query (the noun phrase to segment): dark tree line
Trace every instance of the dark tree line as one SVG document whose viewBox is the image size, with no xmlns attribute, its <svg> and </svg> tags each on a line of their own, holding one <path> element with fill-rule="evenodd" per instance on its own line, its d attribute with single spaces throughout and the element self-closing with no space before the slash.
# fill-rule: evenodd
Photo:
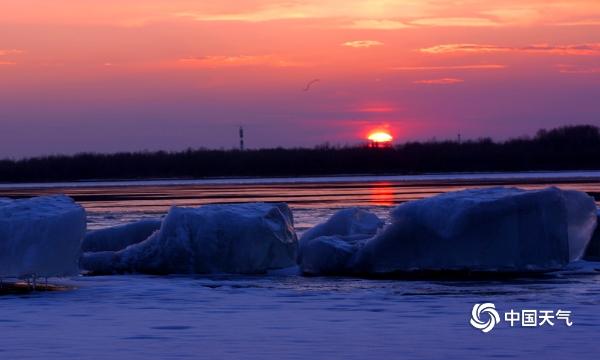
<svg viewBox="0 0 600 360">
<path fill-rule="evenodd" d="M 248 176 L 285 176 L 351 174 L 404 174 L 432 172 L 509 171 L 544 170 L 565 170 L 600 169 L 600 132 L 597 126 L 579 125 L 539 131 L 533 138 L 517 138 L 502 142 L 495 142 L 488 138 L 461 142 L 452 141 L 409 142 L 390 148 L 346 147 L 321 146 L 313 149 L 302 148 L 286 149 L 282 148 L 239 151 L 235 150 L 223 150 L 191 149 L 179 152 L 143 152 L 106 154 L 86 153 L 69 156 L 52 156 L 15 160 L 0 160 L 0 182 L 57 181 L 103 179 L 188 178 Z"/>
</svg>

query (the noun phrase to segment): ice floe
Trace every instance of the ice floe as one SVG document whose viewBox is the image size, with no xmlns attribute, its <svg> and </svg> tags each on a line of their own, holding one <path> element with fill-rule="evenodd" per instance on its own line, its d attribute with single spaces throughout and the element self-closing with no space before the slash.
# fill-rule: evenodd
<svg viewBox="0 0 600 360">
<path fill-rule="evenodd" d="M 339 210 L 326 221 L 306 231 L 300 239 L 298 262 L 301 271 L 305 274 L 335 274 L 349 272 L 353 257 L 366 240 L 374 236 L 383 226 L 384 222 L 371 212 L 357 208 Z"/>
<path fill-rule="evenodd" d="M 157 274 L 222 273 L 263 273 L 269 270 L 294 266 L 298 243 L 293 224 L 293 215 L 286 204 L 247 203 L 243 204 L 209 205 L 193 208 L 172 207 L 163 221 L 159 231 L 152 234 L 148 239 L 119 251 L 88 252 L 83 255 L 81 261 L 82 268 L 95 273 L 153 273 Z"/>
<path fill-rule="evenodd" d="M 356 268 L 369 273 L 383 273 L 428 270 L 498 271 L 509 272 L 548 271 L 561 268 L 582 256 L 596 226 L 596 208 L 593 198 L 582 192 L 562 190 L 552 187 L 540 190 L 527 190 L 497 187 L 446 193 L 425 199 L 405 203 L 392 210 L 392 223 L 381 234 L 366 242 L 358 255 Z"/>
<path fill-rule="evenodd" d="M 584 256 L 584 260 L 595 261 L 600 261 L 600 226 L 597 226 L 595 231 L 590 242 L 589 243 Z M 597 214 L 600 220 L 600 209 Z"/>
<path fill-rule="evenodd" d="M 592 236 L 597 223 L 596 208 L 593 198 L 582 192 L 558 189 L 554 187 L 538 190 L 525 190 L 514 188 L 496 187 L 452 192 L 405 203 L 391 210 L 391 224 L 373 236 L 354 235 L 342 224 L 347 218 L 336 214 L 330 220 L 308 231 L 300 241 L 299 269 L 308 274 L 334 274 L 338 273 L 372 275 L 399 273 L 439 271 L 492 272 L 545 272 L 563 268 L 572 261 L 581 258 Z"/>
<path fill-rule="evenodd" d="M 81 242 L 86 232 L 86 214 L 84 209 L 68 196 L 46 196 L 15 200 L 7 199 L 0 199 L 0 276 L 9 277 L 44 277 L 72 275 L 79 273 L 78 264 Z"/>
<path fill-rule="evenodd" d="M 159 229 L 161 225 L 161 220 L 146 219 L 126 224 L 92 231 L 86 234 L 82 244 L 82 252 L 117 251 L 123 249 L 130 245 L 141 242 L 148 238 L 151 234 Z"/>
</svg>

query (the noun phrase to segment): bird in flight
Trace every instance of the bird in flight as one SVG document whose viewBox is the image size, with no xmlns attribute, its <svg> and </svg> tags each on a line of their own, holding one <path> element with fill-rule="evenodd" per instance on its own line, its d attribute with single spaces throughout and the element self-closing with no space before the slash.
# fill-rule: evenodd
<svg viewBox="0 0 600 360">
<path fill-rule="evenodd" d="M 306 84 L 305 88 L 303 88 L 303 91 L 309 91 L 312 85 L 315 83 L 320 81 L 320 79 L 314 79 L 312 80 Z"/>
</svg>

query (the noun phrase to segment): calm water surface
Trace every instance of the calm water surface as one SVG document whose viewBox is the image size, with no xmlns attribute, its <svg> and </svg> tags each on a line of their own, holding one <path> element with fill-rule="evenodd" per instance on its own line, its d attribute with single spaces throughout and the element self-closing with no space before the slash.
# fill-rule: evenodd
<svg viewBox="0 0 600 360">
<path fill-rule="evenodd" d="M 195 358 L 219 359 L 394 358 L 564 358 L 597 359 L 600 354 L 600 270 L 600 263 L 581 263 L 572 269 L 542 278 L 505 281 L 402 281 L 341 278 L 300 277 L 292 270 L 264 276 L 197 276 L 177 277 L 126 276 L 82 277 L 60 281 L 74 287 L 71 291 L 0 297 L 0 359 L 56 359 L 77 358 L 100 359 L 172 359 Z M 299 233 L 320 222 L 340 208 L 354 206 L 366 207 L 386 219 L 391 206 L 443 192 L 483 186 L 505 185 L 538 188 L 550 185 L 585 191 L 600 200 L 600 173 L 574 173 L 462 175 L 454 177 L 412 177 L 299 179 L 132 182 L 17 185 L 0 185 L 0 196 L 17 197 L 66 192 L 87 209 L 90 230 L 140 219 L 161 217 L 172 205 L 186 206 L 253 201 L 285 201 L 292 207 Z M 468 325 L 473 303 L 493 302 L 500 311 L 528 309 L 572 310 L 573 327 L 557 324 L 553 327 L 512 328 L 501 322 L 491 333 L 483 334 Z"/>
</svg>

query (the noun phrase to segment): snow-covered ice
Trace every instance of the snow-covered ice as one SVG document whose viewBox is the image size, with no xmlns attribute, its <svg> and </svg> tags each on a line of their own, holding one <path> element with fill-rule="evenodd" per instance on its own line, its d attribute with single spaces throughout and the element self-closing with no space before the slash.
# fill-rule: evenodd
<svg viewBox="0 0 600 360">
<path fill-rule="evenodd" d="M 367 242 L 357 255 L 356 269 L 370 273 L 384 273 L 420 270 L 456 270 L 521 272 L 530 271 L 547 271 L 561 268 L 582 256 L 596 226 L 596 208 L 593 198 L 582 192 L 561 190 L 555 187 L 528 191 L 515 188 L 503 188 L 497 187 L 446 193 L 429 198 L 405 203 L 392 210 L 392 224 L 377 236 Z"/>
<path fill-rule="evenodd" d="M 44 277 L 72 275 L 79 273 L 78 264 L 81 242 L 86 232 L 86 211 L 67 196 L 46 196 L 15 200 L 7 199 L 0 199 L 0 276 L 11 277 L 24 277 L 37 276 Z"/>
<path fill-rule="evenodd" d="M 338 211 L 326 221 L 317 225 L 304 233 L 300 240 L 298 263 L 302 272 L 306 274 L 332 274 L 349 272 L 353 257 L 366 240 L 374 236 L 383 226 L 384 222 L 374 214 L 366 210 L 357 208 L 349 208 Z"/>
<path fill-rule="evenodd" d="M 164 220 L 160 229 L 144 241 L 116 252 L 110 251 L 83 254 L 81 264 L 84 269 L 97 273 L 155 273 L 159 274 L 176 273 L 263 273 L 271 269 L 283 268 L 295 265 L 298 240 L 293 225 L 293 215 L 286 204 L 247 203 L 243 204 L 208 205 L 197 208 L 172 207 Z"/>
<path fill-rule="evenodd" d="M 82 252 L 117 251 L 123 249 L 130 245 L 141 242 L 148 238 L 151 234 L 159 229 L 161 225 L 161 220 L 144 219 L 142 220 L 122 225 L 91 231 L 86 234 L 82 244 Z"/>
</svg>

